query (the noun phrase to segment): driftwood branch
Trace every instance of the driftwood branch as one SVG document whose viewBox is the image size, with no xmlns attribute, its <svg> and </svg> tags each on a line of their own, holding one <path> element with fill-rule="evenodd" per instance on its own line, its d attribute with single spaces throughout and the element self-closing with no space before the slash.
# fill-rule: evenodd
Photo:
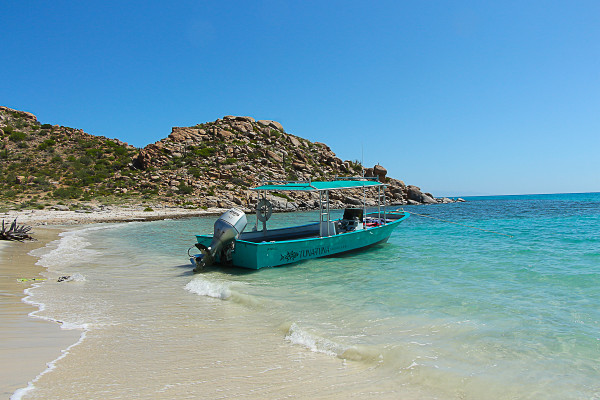
<svg viewBox="0 0 600 400">
<path fill-rule="evenodd" d="M 29 233 L 32 228 L 31 226 L 21 225 L 17 224 L 17 219 L 15 219 L 10 225 L 7 230 L 7 228 L 4 220 L 2 220 L 2 227 L 0 231 L 0 240 L 7 240 L 18 241 L 22 242 L 26 240 L 33 240 L 33 238 Z"/>
</svg>

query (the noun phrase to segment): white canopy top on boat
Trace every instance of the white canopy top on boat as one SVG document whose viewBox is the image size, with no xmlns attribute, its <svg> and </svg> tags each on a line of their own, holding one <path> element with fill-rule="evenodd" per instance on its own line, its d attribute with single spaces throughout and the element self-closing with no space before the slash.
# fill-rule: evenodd
<svg viewBox="0 0 600 400">
<path fill-rule="evenodd" d="M 386 186 L 386 185 L 377 181 L 369 180 L 336 180 L 332 181 L 269 181 L 265 184 L 250 189 L 257 191 L 261 190 L 276 191 L 321 191 L 369 187 Z"/>
</svg>

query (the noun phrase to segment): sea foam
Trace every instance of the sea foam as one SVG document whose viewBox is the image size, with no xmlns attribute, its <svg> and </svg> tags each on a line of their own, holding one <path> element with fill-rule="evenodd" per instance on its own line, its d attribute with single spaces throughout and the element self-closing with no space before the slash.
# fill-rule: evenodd
<svg viewBox="0 0 600 400">
<path fill-rule="evenodd" d="M 216 281 L 212 281 L 201 278 L 196 278 L 190 282 L 184 287 L 187 291 L 203 296 L 211 297 L 224 300 L 231 298 L 231 291 L 229 286 L 224 282 Z"/>
<path fill-rule="evenodd" d="M 347 348 L 347 347 L 335 342 L 304 330 L 299 327 L 296 323 L 292 323 L 285 337 L 285 340 L 304 347 L 314 352 L 322 353 L 333 356 L 340 356 Z"/>
<path fill-rule="evenodd" d="M 36 264 L 44 267 L 50 270 L 55 270 L 78 262 L 87 261 L 92 259 L 100 253 L 87 247 L 92 244 L 87 240 L 87 236 L 90 232 L 112 228 L 116 225 L 111 225 L 107 226 L 96 226 L 70 231 L 63 232 L 59 234 L 61 238 L 48 244 L 43 248 L 32 250 L 29 255 L 40 257 Z M 54 247 L 51 251 L 47 250 Z"/>
<path fill-rule="evenodd" d="M 86 234 L 92 231 L 105 229 L 113 227 L 113 225 L 92 227 L 59 233 L 61 239 L 48 243 L 45 247 L 33 250 L 27 254 L 40 258 L 35 264 L 45 267 L 49 271 L 54 271 L 58 269 L 70 266 L 77 262 L 88 260 L 98 255 L 99 253 L 86 247 L 92 244 L 85 239 Z M 55 369 L 57 362 L 67 356 L 72 348 L 83 342 L 89 329 L 88 324 L 81 324 L 57 319 L 39 314 L 47 308 L 45 304 L 35 300 L 35 289 L 48 282 L 34 283 L 31 287 L 24 290 L 25 297 L 21 301 L 38 308 L 28 316 L 58 323 L 63 330 L 82 330 L 78 341 L 61 351 L 61 355 L 47 364 L 47 368 L 29 382 L 27 386 L 17 390 L 11 395 L 10 400 L 19 400 L 35 388 L 35 383 L 44 375 Z M 79 273 L 73 273 L 64 282 L 84 282 L 86 277 Z"/>
<path fill-rule="evenodd" d="M 285 336 L 285 340 L 293 344 L 302 346 L 314 352 L 336 357 L 340 359 L 370 363 L 383 363 L 385 350 L 379 346 L 367 345 L 347 345 L 324 337 L 301 328 L 298 324 L 292 323 Z"/>
</svg>

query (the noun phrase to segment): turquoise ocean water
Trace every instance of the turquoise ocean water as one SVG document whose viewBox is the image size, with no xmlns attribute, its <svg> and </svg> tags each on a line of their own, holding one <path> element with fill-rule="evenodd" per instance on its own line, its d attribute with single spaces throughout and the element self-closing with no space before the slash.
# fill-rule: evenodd
<svg viewBox="0 0 600 400">
<path fill-rule="evenodd" d="M 51 277 L 63 274 L 75 275 L 74 282 L 40 284 L 30 290 L 28 302 L 44 305 L 40 316 L 61 321 L 65 326 L 84 330 L 81 343 L 29 386 L 29 396 L 52 397 L 52 375 L 63 382 L 78 373 L 77 347 L 98 353 L 96 371 L 99 381 L 112 358 L 103 359 L 107 337 L 118 351 L 138 358 L 141 345 L 136 339 L 142 331 L 153 349 L 167 346 L 180 357 L 171 358 L 158 353 L 156 385 L 140 398 L 158 398 L 186 385 L 192 394 L 194 375 L 164 374 L 165 369 L 199 368 L 231 362 L 230 372 L 224 371 L 223 375 L 247 376 L 248 384 L 232 392 L 219 392 L 224 398 L 249 397 L 340 397 L 474 399 L 600 399 L 600 193 L 576 194 L 470 197 L 466 203 L 403 207 L 408 211 L 508 235 L 501 235 L 413 215 L 396 229 L 388 243 L 360 252 L 256 271 L 237 269 L 215 269 L 193 276 L 185 254 L 196 233 L 211 233 L 215 217 L 102 226 L 65 233 L 60 241 L 36 253 Z M 190 353 L 198 338 L 208 345 L 236 340 L 236 360 L 202 360 Z M 96 397 L 139 390 L 113 377 L 105 386 L 86 384 L 84 378 L 69 387 L 79 396 Z M 314 383 L 315 392 L 301 392 L 289 383 L 296 370 L 311 370 L 311 363 L 318 364 L 321 371 L 306 380 Z M 282 226 L 316 219 L 315 212 L 273 215 L 272 226 Z M 285 372 L 273 378 L 259 375 L 271 365 Z M 216 375 L 204 393 L 211 393 L 220 378 Z M 330 386 L 336 379 L 344 383 L 334 391 Z M 279 360 L 289 356 L 291 367 Z M 319 381 L 318 374 L 326 377 L 327 383 Z M 252 372 L 258 362 L 262 371 Z"/>
</svg>

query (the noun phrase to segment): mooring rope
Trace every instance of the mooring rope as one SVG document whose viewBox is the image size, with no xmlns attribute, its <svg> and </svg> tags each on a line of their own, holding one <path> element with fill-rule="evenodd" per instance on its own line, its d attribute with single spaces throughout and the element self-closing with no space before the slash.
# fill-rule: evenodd
<svg viewBox="0 0 600 400">
<path fill-rule="evenodd" d="M 512 235 L 499 232 L 480 228 L 466 225 L 455 222 L 442 219 L 434 217 L 427 215 L 420 214 L 410 211 L 410 214 L 428 218 L 457 225 L 469 228 L 480 230 L 486 232 L 511 237 L 515 237 Z"/>
</svg>

